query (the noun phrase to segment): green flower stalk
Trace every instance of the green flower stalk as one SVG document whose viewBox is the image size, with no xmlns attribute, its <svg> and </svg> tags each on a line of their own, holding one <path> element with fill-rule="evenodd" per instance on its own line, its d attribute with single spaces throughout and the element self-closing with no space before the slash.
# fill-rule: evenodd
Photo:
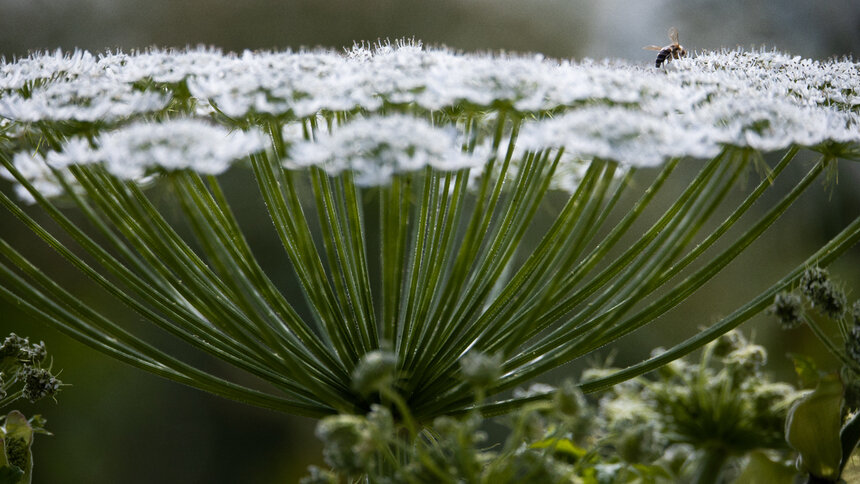
<svg viewBox="0 0 860 484">
<path fill-rule="evenodd" d="M 0 235 L 0 294 L 36 319 L 122 361 L 186 385 L 259 406 L 301 415 L 364 414 L 378 404 L 397 409 L 395 419 L 414 420 L 413 434 L 438 416 L 471 412 L 477 394 L 487 398 L 477 405 L 488 414 L 509 411 L 548 394 L 499 399 L 502 393 L 614 341 L 660 317 L 693 294 L 767 230 L 837 158 L 856 160 L 860 151 L 857 64 L 847 61 L 811 62 L 775 52 L 714 52 L 675 62 L 663 71 L 616 63 L 555 61 L 541 57 L 461 54 L 402 41 L 393 45 L 357 46 L 346 52 L 247 52 L 237 56 L 210 50 L 38 54 L 0 64 L 0 165 L 17 196 L 0 192 L 0 203 L 49 247 L 139 318 L 269 384 L 265 390 L 252 389 L 184 362 L 107 316 L 100 306 L 64 286 Z M 796 283 L 804 266 L 829 264 L 860 240 L 860 217 L 798 267 L 735 312 L 681 344 L 642 363 L 581 384 L 589 392 L 638 375 L 695 350 L 767 307 L 777 293 Z M 259 260 L 233 210 L 222 180 L 251 173 L 262 200 L 291 267 Z M 756 221 L 743 218 L 802 149 L 821 153 L 821 159 Z M 751 163 L 773 150 L 783 152 L 782 160 L 738 203 L 731 195 Z M 687 187 L 642 233 L 635 230 L 659 190 L 671 180 Z M 165 186 L 182 220 L 169 219 L 156 202 Z M 287 293 L 273 281 L 280 271 L 291 271 L 301 292 Z M 566 200 L 547 225 L 536 222 L 556 193 Z M 685 179 L 675 168 L 698 159 L 699 173 Z M 731 214 L 716 226 L 709 224 L 718 208 L 729 205 Z M 41 209 L 59 227 L 50 229 L 31 214 Z M 72 206 L 88 223 L 74 223 L 64 208 Z M 636 176 L 651 180 L 644 190 L 630 183 Z M 637 201 L 627 210 L 621 201 L 632 195 Z M 731 240 L 725 234 L 746 223 Z"/>
</svg>

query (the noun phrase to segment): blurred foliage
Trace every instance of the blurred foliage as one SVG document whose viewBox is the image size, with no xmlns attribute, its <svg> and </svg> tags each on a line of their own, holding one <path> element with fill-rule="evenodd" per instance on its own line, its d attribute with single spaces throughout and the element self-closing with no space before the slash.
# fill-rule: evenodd
<svg viewBox="0 0 860 484">
<path fill-rule="evenodd" d="M 792 475 L 791 457 L 783 432 L 787 410 L 801 394 L 791 385 L 772 381 L 762 368 L 768 353 L 733 330 L 707 346 L 698 362 L 692 357 L 676 360 L 649 377 L 640 377 L 618 385 L 596 399 L 586 398 L 571 380 L 565 380 L 554 392 L 545 385 L 535 385 L 526 392 L 543 397 L 498 420 L 509 430 L 503 443 L 494 446 L 483 429 L 487 422 L 476 411 L 461 419 L 440 416 L 418 434 L 403 427 L 387 408 L 376 404 L 368 415 L 335 415 L 320 420 L 316 434 L 323 443 L 327 470 L 312 466 L 302 484 L 315 484 L 366 481 L 373 483 L 453 482 L 498 484 L 528 482 L 563 483 L 694 482 L 700 484 L 732 481 L 740 476 L 748 482 L 788 482 L 767 479 Z M 585 381 L 614 369 L 597 367 L 582 373 Z"/>
</svg>

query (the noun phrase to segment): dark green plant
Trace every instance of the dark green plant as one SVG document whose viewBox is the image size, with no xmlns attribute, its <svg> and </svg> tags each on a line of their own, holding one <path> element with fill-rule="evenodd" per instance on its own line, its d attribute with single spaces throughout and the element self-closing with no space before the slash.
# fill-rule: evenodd
<svg viewBox="0 0 860 484">
<path fill-rule="evenodd" d="M 804 323 L 826 348 L 842 365 L 838 375 L 821 373 L 811 359 L 797 356 L 795 364 L 803 378 L 816 388 L 792 407 L 787 424 L 787 437 L 789 444 L 799 451 L 798 467 L 808 476 L 808 483 L 831 483 L 842 482 L 842 475 L 860 440 L 860 400 L 858 390 L 860 379 L 860 300 L 856 301 L 849 311 L 846 293 L 830 277 L 828 271 L 817 267 L 810 267 L 802 275 L 796 292 L 778 294 L 770 311 L 778 317 L 784 329 L 793 329 Z M 841 346 L 834 342 L 827 330 L 827 326 L 835 326 L 843 342 Z"/>
<path fill-rule="evenodd" d="M 0 408 L 5 412 L 9 405 L 22 398 L 28 400 L 32 403 L 46 397 L 53 397 L 60 389 L 63 383 L 47 369 L 43 367 L 48 357 L 44 342 L 30 343 L 29 339 L 20 337 L 12 332 L 0 346 Z M 29 484 L 32 479 L 33 462 L 31 448 L 35 433 L 51 434 L 45 430 L 45 421 L 39 414 L 27 419 L 19 410 L 13 410 L 0 418 L 0 484 Z"/>
<path fill-rule="evenodd" d="M 744 479 L 748 482 L 766 482 L 769 475 L 792 476 L 790 461 L 793 453 L 785 441 L 784 429 L 788 408 L 801 394 L 791 385 L 773 382 L 764 371 L 766 353 L 762 347 L 748 343 L 739 332 L 731 332 L 705 348 L 698 362 L 679 359 L 654 373 L 621 383 L 589 403 L 578 387 L 568 380 L 555 389 L 536 387 L 522 394 L 537 393 L 551 398 L 530 403 L 495 421 L 509 431 L 502 443 L 492 444 L 483 429 L 489 421 L 474 412 L 458 420 L 441 416 L 417 435 L 400 434 L 390 412 L 378 405 L 367 416 L 343 415 L 322 418 L 316 433 L 325 445 L 324 456 L 329 469 L 312 468 L 304 483 L 353 482 L 359 480 L 374 483 L 454 482 L 498 484 L 528 482 L 626 483 L 631 482 L 692 482 L 702 484 Z M 615 370 L 608 368 L 588 370 L 584 376 L 591 379 Z"/>
</svg>

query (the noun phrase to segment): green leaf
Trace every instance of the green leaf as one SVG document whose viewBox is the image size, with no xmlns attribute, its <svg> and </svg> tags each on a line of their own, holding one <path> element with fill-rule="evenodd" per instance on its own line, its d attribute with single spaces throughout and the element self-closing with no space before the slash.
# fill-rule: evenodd
<svg viewBox="0 0 860 484">
<path fill-rule="evenodd" d="M 535 442 L 530 445 L 531 448 L 540 449 L 550 448 L 557 454 L 563 454 L 577 460 L 586 455 L 588 451 L 576 445 L 570 439 L 554 439 L 550 438 Z"/>
<path fill-rule="evenodd" d="M 6 416 L 4 441 L 4 458 L 11 467 L 13 472 L 15 468 L 23 470 L 17 481 L 11 481 L 20 484 L 30 484 L 32 477 L 32 463 L 31 447 L 33 440 L 34 432 L 25 416 L 17 410 L 11 412 Z"/>
<path fill-rule="evenodd" d="M 17 467 L 13 466 L 3 465 L 0 469 L 0 484 L 18 484 L 24 474 L 23 470 Z"/>
<path fill-rule="evenodd" d="M 791 353 L 787 356 L 792 360 L 796 374 L 797 374 L 802 386 L 806 388 L 809 388 L 816 385 L 821 379 L 821 374 L 814 361 L 811 357 L 801 354 Z"/>
<path fill-rule="evenodd" d="M 800 468 L 815 477 L 834 480 L 838 477 L 842 455 L 840 436 L 842 397 L 842 384 L 835 374 L 821 381 L 815 390 L 795 403 L 789 412 L 786 424 L 786 439 L 791 447 L 800 453 Z"/>
<path fill-rule="evenodd" d="M 788 466 L 782 463 L 771 460 L 764 452 L 756 451 L 750 454 L 750 459 L 737 479 L 733 484 L 752 484 L 765 482 L 776 484 L 784 483 L 789 484 L 793 482 L 797 471 L 791 466 Z"/>
</svg>

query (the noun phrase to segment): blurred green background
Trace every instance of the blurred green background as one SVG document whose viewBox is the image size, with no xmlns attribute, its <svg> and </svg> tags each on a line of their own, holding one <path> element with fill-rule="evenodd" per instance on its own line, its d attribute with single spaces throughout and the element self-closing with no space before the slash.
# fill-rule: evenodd
<svg viewBox="0 0 860 484">
<path fill-rule="evenodd" d="M 640 46 L 665 43 L 667 27 L 676 26 L 687 49 L 767 46 L 818 59 L 860 53 L 860 3 L 855 0 L 654 1 L 468 0 L 455 1 L 339 0 L 272 1 L 184 0 L 0 0 L 0 54 L 9 59 L 33 50 L 82 48 L 96 51 L 205 44 L 229 50 L 351 46 L 354 41 L 407 37 L 464 50 L 500 50 L 541 53 L 560 58 L 615 57 L 650 65 L 654 56 Z M 36 483 L 294 483 L 309 464 L 321 462 L 319 443 L 313 435 L 314 421 L 244 406 L 174 384 L 116 362 L 22 316 L 14 307 L 0 303 L 0 336 L 12 331 L 46 342 L 64 381 L 73 385 L 64 388 L 57 401 L 17 405 L 25 414 L 43 413 L 55 437 L 39 437 L 35 445 Z M 815 186 L 769 233 L 689 303 L 616 347 L 618 364 L 638 361 L 656 344 L 672 345 L 725 314 L 773 281 L 840 230 L 860 213 L 860 164 L 842 163 L 835 186 Z M 271 272 L 277 278 L 283 255 L 246 174 L 232 174 L 234 201 L 260 259 L 271 261 Z M 792 378 L 785 353 L 820 351 L 811 334 L 803 330 L 780 334 L 763 315 L 743 327 L 769 348 L 773 370 L 786 380 Z M 0 234 L 57 274 L 59 282 L 80 285 L 81 280 L 4 211 L 0 215 Z M 831 271 L 849 287 L 860 288 L 860 249 L 854 247 Z M 211 370 L 230 375 L 231 370 L 164 340 L 166 347 Z M 554 373 L 578 375 L 580 363 Z M 791 175 L 797 177 L 807 163 L 796 162 Z M 158 342 L 163 336 L 143 327 Z M 120 308 L 108 310 L 122 318 Z M 280 282 L 289 291 L 289 279 Z M 96 291 L 87 297 L 105 297 Z"/>
</svg>

